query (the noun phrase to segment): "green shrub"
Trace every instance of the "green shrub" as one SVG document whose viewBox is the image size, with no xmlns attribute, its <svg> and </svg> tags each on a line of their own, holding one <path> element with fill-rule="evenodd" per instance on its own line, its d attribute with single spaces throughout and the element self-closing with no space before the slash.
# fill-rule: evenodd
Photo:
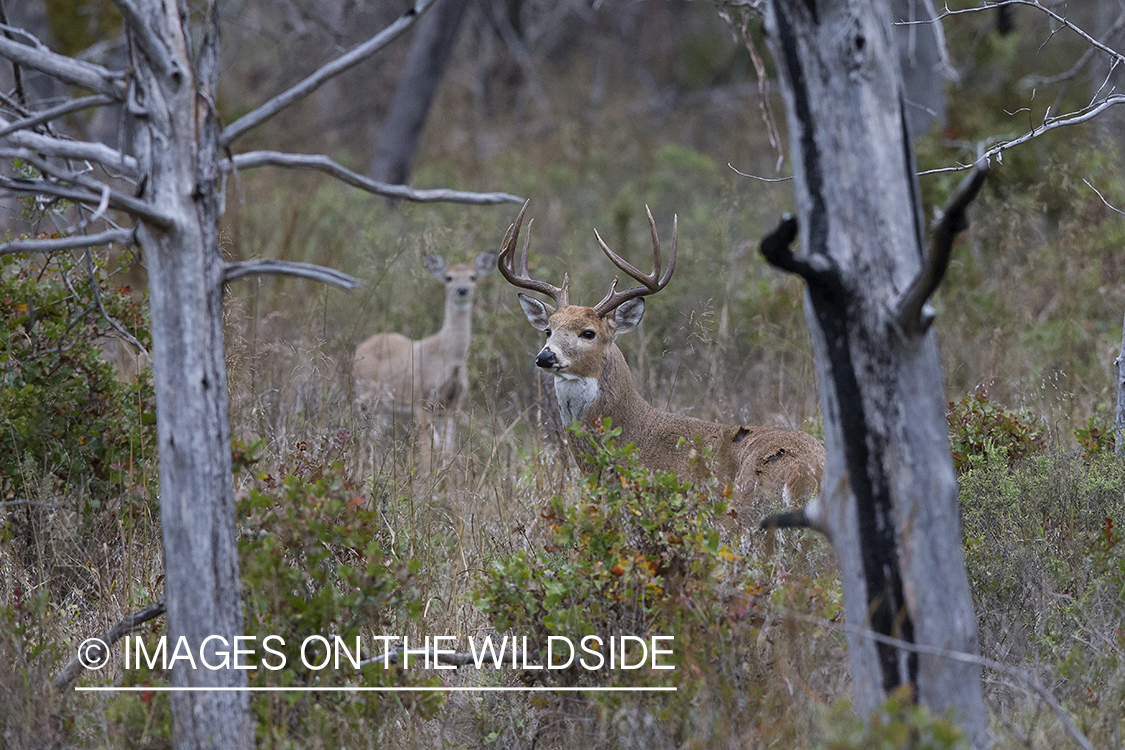
<svg viewBox="0 0 1125 750">
<path fill-rule="evenodd" d="M 971 746 L 960 727 L 950 719 L 933 717 L 926 708 L 913 703 L 908 686 L 903 686 L 890 695 L 881 707 L 865 720 L 852 714 L 849 700 L 839 700 L 828 714 L 825 723 L 827 738 L 819 747 L 829 750 L 967 750 Z"/>
<path fill-rule="evenodd" d="M 1026 410 L 1010 410 L 991 402 L 987 390 L 978 389 L 975 393 L 964 397 L 960 402 L 949 402 L 947 413 L 953 459 L 958 472 L 966 470 L 974 457 L 983 457 L 991 444 L 1006 452 L 1009 461 L 1013 462 L 1021 458 L 1042 453 L 1047 448 L 1041 420 Z"/>
<path fill-rule="evenodd" d="M 142 466 L 155 457 L 155 415 L 153 387 L 147 370 L 131 383 L 115 380 L 114 367 L 102 359 L 97 340 L 113 329 L 100 307 L 147 346 L 149 342 L 147 307 L 124 287 L 111 288 L 107 263 L 91 254 L 87 261 L 60 254 L 38 264 L 23 256 L 6 256 L 0 259 L 0 311 L 7 322 L 7 334 L 0 338 L 0 500 L 25 500 L 46 490 L 50 493 L 80 491 L 90 509 L 127 494 Z"/>
<path fill-rule="evenodd" d="M 300 443 L 276 481 L 270 474 L 258 475 L 259 485 L 238 501 L 237 510 L 241 525 L 240 554 L 246 605 L 246 634 L 278 635 L 285 639 L 286 668 L 277 671 L 259 670 L 250 673 L 251 686 L 357 684 L 372 686 L 433 684 L 415 671 L 368 665 L 358 674 L 349 669 L 306 670 L 299 657 L 299 646 L 308 635 L 339 635 L 351 644 L 358 635 L 364 644 L 372 644 L 371 635 L 414 632 L 420 622 L 425 597 L 417 577 L 419 563 L 403 550 L 395 550 L 377 508 L 360 487 L 349 480 L 340 463 L 326 460 L 349 443 L 345 430 L 328 442 L 322 454 Z M 427 714 L 442 704 L 440 693 L 419 693 L 417 699 L 391 702 L 372 693 L 266 695 L 253 697 L 260 740 L 274 742 L 284 738 L 301 741 L 315 732 L 319 741 L 331 746 L 351 745 L 358 727 L 377 720 L 388 707 L 405 703 Z"/>
<path fill-rule="evenodd" d="M 1076 428 L 1074 434 L 1083 450 L 1083 456 L 1085 460 L 1089 461 L 1098 456 L 1115 452 L 1116 442 L 1115 430 L 1112 424 L 1107 424 L 1097 415 L 1089 416 L 1084 425 Z"/>
</svg>

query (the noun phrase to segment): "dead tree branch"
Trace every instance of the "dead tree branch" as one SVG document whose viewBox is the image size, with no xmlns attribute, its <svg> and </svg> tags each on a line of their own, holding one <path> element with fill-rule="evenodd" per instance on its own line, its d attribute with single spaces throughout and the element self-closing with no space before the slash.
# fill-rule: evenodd
<svg viewBox="0 0 1125 750">
<path fill-rule="evenodd" d="M 73 100 L 13 122 L 0 128 L 0 138 L 16 131 L 34 127 L 71 113 L 92 107 L 102 106 L 114 103 L 114 98 L 101 94 L 97 94 Z"/>
<path fill-rule="evenodd" d="M 403 185 L 393 185 L 372 180 L 346 168 L 323 155 L 295 154 L 272 151 L 256 151 L 235 155 L 232 160 L 225 161 L 223 166 L 237 170 L 265 166 L 310 169 L 326 173 L 351 186 L 385 197 L 418 202 L 434 202 L 441 201 L 480 205 L 507 203 L 522 203 L 523 199 L 504 192 L 480 193 L 442 189 L 413 189 Z"/>
<path fill-rule="evenodd" d="M 17 42 L 0 34 L 0 55 L 18 64 L 54 77 L 66 83 L 108 96 L 117 101 L 123 101 L 126 96 L 125 76 L 121 73 L 115 72 L 101 66 L 54 53 L 42 46 L 35 47 Z"/>
<path fill-rule="evenodd" d="M 97 207 L 101 202 L 103 193 L 57 184 L 46 180 L 14 178 L 0 176 L 0 188 L 23 194 L 39 194 L 50 195 Z M 111 190 L 109 204 L 113 208 L 126 212 L 154 227 L 166 230 L 174 226 L 172 218 L 155 210 L 145 202 Z"/>
<path fill-rule="evenodd" d="M 904 333 L 910 336 L 917 336 L 925 333 L 933 322 L 934 316 L 933 310 L 928 307 L 927 302 L 940 284 L 947 269 L 956 235 L 968 227 L 967 210 L 968 206 L 978 193 L 989 171 L 988 167 L 982 162 L 977 164 L 953 193 L 937 217 L 932 232 L 932 241 L 922 268 L 895 306 L 894 317 Z"/>
<path fill-rule="evenodd" d="M 71 140 L 26 131 L 16 128 L 17 123 L 11 123 L 0 117 L 0 126 L 4 131 L 0 136 L 6 144 L 27 150 L 39 156 L 93 161 L 107 168 L 111 168 L 133 178 L 137 172 L 136 159 L 102 143 Z"/>
<path fill-rule="evenodd" d="M 436 0 L 416 0 L 413 6 L 391 24 L 367 41 L 322 67 L 288 90 L 274 97 L 256 109 L 248 113 L 223 129 L 219 139 L 222 146 L 228 146 L 246 132 L 264 122 L 295 102 L 307 96 L 329 80 L 355 66 L 386 46 L 412 25 Z"/>
<path fill-rule="evenodd" d="M 281 275 L 306 278 L 333 285 L 348 290 L 356 288 L 359 282 L 356 278 L 337 270 L 313 264 L 299 262 L 263 259 L 241 261 L 225 263 L 223 277 L 224 283 L 247 277 L 259 275 Z"/>
<path fill-rule="evenodd" d="M 792 252 L 791 245 L 798 233 L 798 221 L 794 215 L 786 213 L 782 217 L 777 228 L 763 239 L 760 246 L 760 252 L 771 265 L 804 278 L 810 284 L 838 292 L 843 290 L 838 270 L 831 259 L 825 255 L 815 254 L 807 256 L 797 256 Z"/>
<path fill-rule="evenodd" d="M 112 648 L 122 637 L 138 630 L 141 625 L 165 613 L 165 603 L 163 597 L 150 605 L 127 617 L 98 637 L 108 648 Z M 52 682 L 55 689 L 60 692 L 66 690 L 73 682 L 79 678 L 85 669 L 79 657 L 76 657 L 65 665 Z M 90 660 L 98 662 L 108 658 L 108 654 L 101 657 L 91 649 L 88 653 Z"/>
<path fill-rule="evenodd" d="M 115 243 L 127 245 L 135 244 L 134 229 L 112 229 L 98 233 L 89 235 L 76 235 L 56 238 L 38 239 L 22 239 L 0 244 L 0 256 L 11 254 L 36 252 L 51 253 L 69 249 L 93 247 Z"/>
<path fill-rule="evenodd" d="M 1003 142 L 984 151 L 982 157 L 987 164 L 993 157 L 1055 129 L 1089 121 L 1105 110 L 1115 105 L 1125 103 L 1125 95 L 1117 94 L 1109 96 L 1074 113 L 1057 118 L 1045 117 L 1043 123 L 1018 138 Z M 944 167 L 918 172 L 920 176 L 938 173 L 962 171 L 972 169 L 976 162 L 969 164 L 963 164 L 953 167 Z"/>
</svg>

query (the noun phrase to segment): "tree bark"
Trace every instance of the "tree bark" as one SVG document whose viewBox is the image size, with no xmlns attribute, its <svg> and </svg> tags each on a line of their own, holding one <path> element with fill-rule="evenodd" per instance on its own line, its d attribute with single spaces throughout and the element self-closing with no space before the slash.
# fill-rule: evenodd
<svg viewBox="0 0 1125 750">
<path fill-rule="evenodd" d="M 469 0 L 440 0 L 419 23 L 387 117 L 378 140 L 375 156 L 368 171 L 369 176 L 377 181 L 404 185 L 409 179 L 427 116 L 460 29 Z"/>
<path fill-rule="evenodd" d="M 923 220 L 896 48 L 886 0 L 769 0 L 765 21 L 787 111 L 802 254 L 779 264 L 807 278 L 806 306 L 819 376 L 828 464 L 814 516 L 830 536 L 840 565 L 849 635 L 850 662 L 857 710 L 865 714 L 879 705 L 890 688 L 911 684 L 918 700 L 940 715 L 951 707 L 976 748 L 988 745 L 979 665 L 875 642 L 869 631 L 920 645 L 976 654 L 977 626 L 961 549 L 957 487 L 950 455 L 936 339 L 925 318 L 904 326 L 894 312 L 924 265 Z"/>
<path fill-rule="evenodd" d="M 169 52 L 173 65 L 163 72 L 148 63 L 133 38 L 130 53 L 136 62 L 129 111 L 134 112 L 137 156 L 145 199 L 174 220 L 167 231 L 142 225 L 137 235 L 148 266 L 160 467 L 160 505 L 164 552 L 169 651 L 184 636 L 196 655 L 207 636 L 220 635 L 233 647 L 234 637 L 242 634 L 241 591 L 235 533 L 228 395 L 222 324 L 223 261 L 218 244 L 222 199 L 219 164 L 221 155 L 217 117 L 218 25 L 216 2 L 209 2 L 203 40 L 195 59 L 181 20 L 189 17 L 186 0 L 169 10 L 161 0 L 150 0 L 140 11 Z M 172 692 L 175 748 L 250 748 L 253 743 L 246 692 Z M 234 669 L 185 668 L 183 662 L 171 671 L 174 687 L 245 687 L 247 672 Z M 205 652 L 209 662 L 217 665 L 219 644 L 212 640 Z"/>
</svg>

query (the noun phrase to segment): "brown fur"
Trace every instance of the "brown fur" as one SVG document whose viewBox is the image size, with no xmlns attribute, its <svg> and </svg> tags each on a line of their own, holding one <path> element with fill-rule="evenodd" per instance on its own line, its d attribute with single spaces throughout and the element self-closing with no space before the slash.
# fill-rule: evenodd
<svg viewBox="0 0 1125 750">
<path fill-rule="evenodd" d="M 768 427 L 730 426 L 659 411 L 642 398 L 634 386 L 629 368 L 614 340 L 615 329 L 630 328 L 639 321 L 621 323 L 614 312 L 601 320 L 590 307 L 568 306 L 549 313 L 545 328 L 551 332 L 544 349 L 550 349 L 563 364 L 554 374 L 593 378 L 598 381 L 598 395 L 581 414 L 581 423 L 589 430 L 608 416 L 621 432 L 619 442 L 635 444 L 639 463 L 651 469 L 672 470 L 682 479 L 698 479 L 702 472 L 695 438 L 713 450 L 708 467 L 720 482 L 734 484 L 734 507 L 746 525 L 755 524 L 766 505 L 801 505 L 815 494 L 824 471 L 825 451 L 819 442 L 804 432 Z M 581 457 L 589 448 L 571 443 L 571 450 L 582 469 L 592 468 Z M 582 339 L 581 332 L 593 330 L 597 337 L 592 340 Z"/>
<path fill-rule="evenodd" d="M 471 337 L 471 320 L 473 293 L 481 277 L 494 267 L 495 253 L 479 255 L 473 266 L 459 263 L 447 268 L 438 256 L 426 256 L 426 268 L 446 286 L 445 315 L 442 328 L 433 335 L 415 342 L 399 333 L 376 333 L 357 347 L 352 368 L 356 401 L 362 407 L 384 412 L 417 413 L 420 405 L 430 412 L 458 411 L 468 389 L 467 359 Z M 463 294 L 458 294 L 459 289 L 468 290 Z"/>
</svg>

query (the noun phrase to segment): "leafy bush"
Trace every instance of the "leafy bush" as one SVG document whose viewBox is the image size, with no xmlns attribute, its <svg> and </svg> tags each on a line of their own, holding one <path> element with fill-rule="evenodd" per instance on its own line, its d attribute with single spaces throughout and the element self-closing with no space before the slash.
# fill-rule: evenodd
<svg viewBox="0 0 1125 750">
<path fill-rule="evenodd" d="M 1088 417 L 1084 426 L 1077 427 L 1074 431 L 1075 436 L 1083 450 L 1083 456 L 1085 460 L 1089 461 L 1098 456 L 1115 451 L 1116 443 L 1115 431 L 1112 424 L 1107 424 L 1097 415 Z"/>
<path fill-rule="evenodd" d="M 241 523 L 240 553 L 246 600 L 246 634 L 279 635 L 285 640 L 286 667 L 279 671 L 261 670 L 250 673 L 251 686 L 358 683 L 369 686 L 430 684 L 415 672 L 368 664 L 358 675 L 348 670 L 309 671 L 299 659 L 299 646 L 308 635 L 339 635 L 351 644 L 358 635 L 366 645 L 371 643 L 370 634 L 409 633 L 421 620 L 424 595 L 417 577 L 419 562 L 395 549 L 377 509 L 359 486 L 349 480 L 339 462 L 332 462 L 300 443 L 277 481 L 269 473 L 257 476 L 259 485 L 238 501 L 237 510 Z M 259 738 L 264 741 L 299 740 L 313 730 L 328 746 L 351 745 L 355 728 L 376 719 L 385 707 L 373 693 L 288 697 L 269 693 L 252 701 L 258 716 Z M 422 693 L 409 704 L 427 714 L 441 704 L 441 694 Z M 347 444 L 348 435 L 343 431 L 327 444 L 327 457 Z M 299 717 L 304 717 L 299 736 L 288 736 Z"/>
<path fill-rule="evenodd" d="M 878 711 L 866 720 L 854 716 L 850 710 L 850 703 L 845 699 L 838 701 L 826 718 L 827 739 L 821 746 L 828 750 L 968 750 L 970 744 L 963 732 L 950 718 L 935 718 L 923 707 L 911 700 L 910 687 L 903 686 L 890 695 Z"/>
<path fill-rule="evenodd" d="M 949 402 L 947 412 L 953 460 L 959 472 L 969 469 L 973 457 L 983 457 L 990 444 L 1003 449 L 1011 462 L 1027 456 L 1039 454 L 1045 450 L 1046 444 L 1042 421 L 1027 410 L 1009 410 L 990 401 L 988 391 L 979 388 L 974 394 L 968 395 L 958 402 Z"/>
<path fill-rule="evenodd" d="M 0 258 L 0 311 L 7 322 L 7 334 L 0 339 L 0 500 L 25 499 L 41 491 L 60 492 L 81 489 L 90 507 L 95 508 L 125 493 L 142 463 L 155 456 L 155 411 L 151 379 L 147 370 L 129 384 L 116 381 L 113 366 L 102 359 L 97 340 L 113 330 L 105 315 L 110 316 L 148 346 L 147 307 L 124 287 L 112 288 L 106 261 L 91 254 L 84 259 L 59 254 L 39 265 L 14 254 Z"/>
</svg>

